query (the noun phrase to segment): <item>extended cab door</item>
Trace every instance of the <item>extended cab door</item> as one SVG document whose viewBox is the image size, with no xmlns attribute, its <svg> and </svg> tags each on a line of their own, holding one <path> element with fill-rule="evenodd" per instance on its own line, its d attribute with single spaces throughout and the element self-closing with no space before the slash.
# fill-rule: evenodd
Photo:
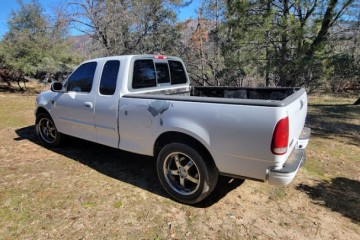
<svg viewBox="0 0 360 240">
<path fill-rule="evenodd" d="M 120 60 L 108 60 L 104 65 L 100 81 L 98 90 L 96 95 L 95 108 L 95 125 L 97 137 L 96 141 L 102 144 L 113 147 L 118 148 L 119 139 L 118 122 L 118 107 L 120 95 L 120 81 L 118 81 L 119 72 L 120 68 Z"/>
<path fill-rule="evenodd" d="M 54 98 L 53 107 L 51 111 L 58 130 L 63 133 L 74 136 L 91 141 L 96 141 L 96 133 L 94 125 L 94 93 L 93 84 L 97 66 L 97 62 L 88 62 L 83 64 L 73 72 L 64 85 L 64 92 L 60 93 Z"/>
</svg>

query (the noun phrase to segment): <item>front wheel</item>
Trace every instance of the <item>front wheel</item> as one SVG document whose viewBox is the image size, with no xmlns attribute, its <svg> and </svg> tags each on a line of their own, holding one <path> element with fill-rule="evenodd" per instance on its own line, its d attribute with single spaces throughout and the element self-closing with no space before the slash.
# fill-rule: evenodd
<svg viewBox="0 0 360 240">
<path fill-rule="evenodd" d="M 218 174 L 215 166 L 211 159 L 207 159 L 210 161 L 205 161 L 202 154 L 197 150 L 182 143 L 171 143 L 164 146 L 158 155 L 157 164 L 157 171 L 160 182 L 169 195 L 178 201 L 188 204 L 194 204 L 199 202 L 207 197 L 212 192 L 215 187 L 217 182 Z"/>
<path fill-rule="evenodd" d="M 40 141 L 45 145 L 50 147 L 59 146 L 61 142 L 61 133 L 58 132 L 56 127 L 50 115 L 46 113 L 39 113 L 36 118 L 36 133 Z"/>
</svg>

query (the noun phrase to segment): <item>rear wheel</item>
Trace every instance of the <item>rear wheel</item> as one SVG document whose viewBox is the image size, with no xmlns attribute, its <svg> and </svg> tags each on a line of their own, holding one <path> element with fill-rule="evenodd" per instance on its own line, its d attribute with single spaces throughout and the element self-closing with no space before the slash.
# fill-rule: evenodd
<svg viewBox="0 0 360 240">
<path fill-rule="evenodd" d="M 53 120 L 52 119 L 50 115 L 46 113 L 39 113 L 36 118 L 36 133 L 39 139 L 44 145 L 52 147 L 60 145 L 62 136 L 61 137 L 61 133 L 58 132 Z"/>
<path fill-rule="evenodd" d="M 171 143 L 164 146 L 158 155 L 157 164 L 157 171 L 160 182 L 169 195 L 178 201 L 188 204 L 194 204 L 206 198 L 213 190 L 217 182 L 218 174 L 215 166 L 211 160 L 205 162 L 203 156 L 207 156 L 206 155 L 195 149 L 182 143 Z"/>
</svg>

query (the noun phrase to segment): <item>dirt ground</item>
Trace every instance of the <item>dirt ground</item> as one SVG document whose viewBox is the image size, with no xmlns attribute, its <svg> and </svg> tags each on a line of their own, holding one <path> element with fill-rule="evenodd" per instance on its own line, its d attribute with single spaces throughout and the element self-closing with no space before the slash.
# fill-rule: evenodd
<svg viewBox="0 0 360 240">
<path fill-rule="evenodd" d="M 117 150 L 80 140 L 71 139 L 65 148 L 48 149 L 42 146 L 35 136 L 33 115 L 35 95 L 0 93 L 0 239 L 347 239 L 352 240 L 360 238 L 360 107 L 349 105 L 356 98 L 322 97 L 310 97 L 308 124 L 314 130 L 307 152 L 307 162 L 290 185 L 282 188 L 248 180 L 234 180 L 223 177 L 212 195 L 202 203 L 194 206 L 180 204 L 171 199 L 161 187 L 157 178 L 154 159 Z"/>
</svg>

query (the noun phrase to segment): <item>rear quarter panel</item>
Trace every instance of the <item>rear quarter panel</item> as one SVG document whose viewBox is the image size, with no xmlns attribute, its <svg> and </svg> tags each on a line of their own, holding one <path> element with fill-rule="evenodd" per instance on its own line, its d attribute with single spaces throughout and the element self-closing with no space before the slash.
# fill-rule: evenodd
<svg viewBox="0 0 360 240">
<path fill-rule="evenodd" d="M 275 157 L 271 152 L 270 148 L 273 130 L 277 121 L 286 116 L 286 107 L 251 106 L 228 104 L 219 104 L 199 102 L 145 99 L 123 97 L 120 102 L 119 113 L 120 148 L 126 150 L 147 155 L 153 155 L 154 142 L 163 132 L 174 131 L 181 132 L 193 137 L 202 143 L 210 152 L 218 169 L 222 173 L 252 178 L 265 181 L 267 169 L 282 162 L 284 157 Z"/>
</svg>

